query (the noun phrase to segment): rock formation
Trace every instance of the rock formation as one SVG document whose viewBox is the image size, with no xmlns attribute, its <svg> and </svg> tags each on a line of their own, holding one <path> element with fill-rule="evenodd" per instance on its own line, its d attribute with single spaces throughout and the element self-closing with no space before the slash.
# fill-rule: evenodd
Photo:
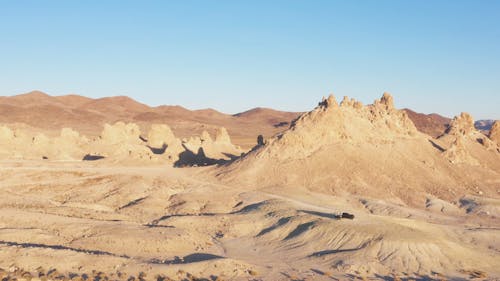
<svg viewBox="0 0 500 281">
<path fill-rule="evenodd" d="M 165 124 L 152 124 L 150 129 L 148 133 L 147 140 L 149 146 L 157 148 L 161 148 L 163 145 L 168 144 L 176 140 L 176 138 L 169 126 Z"/>
<path fill-rule="evenodd" d="M 138 125 L 131 123 L 118 122 L 113 125 L 107 124 L 104 125 L 104 128 L 101 134 L 101 139 L 103 143 L 107 144 L 111 144 L 128 143 L 137 144 L 141 143 L 140 136 L 141 133 Z"/>
<path fill-rule="evenodd" d="M 184 139 L 182 144 L 186 150 L 181 156 L 176 166 L 186 166 L 195 164 L 198 165 L 207 165 L 225 162 L 234 159 L 239 156 L 244 152 L 241 148 L 232 144 L 229 134 L 225 128 L 222 127 L 217 129 L 215 139 L 213 139 L 207 131 L 203 131 L 199 137 L 192 137 L 189 139 Z"/>
<path fill-rule="evenodd" d="M 0 126 L 0 157 L 5 158 L 7 158 L 12 155 L 12 141 L 13 143 L 15 137 L 14 132 L 13 130 L 6 126 Z"/>
<path fill-rule="evenodd" d="M 363 107 L 361 103 L 352 99 L 345 98 L 340 107 L 332 95 L 320 102 L 317 108 L 310 112 L 304 114 L 292 122 L 291 128 L 277 138 L 269 141 L 268 153 L 277 155 L 281 158 L 306 158 L 326 144 L 351 142 L 351 143 L 368 141 L 377 142 L 389 142 L 399 137 L 410 138 L 417 133 L 416 128 L 404 112 L 394 109 L 392 96 L 385 92 L 383 97 L 372 105 Z"/>
<path fill-rule="evenodd" d="M 465 135 L 469 135 L 474 132 L 476 132 L 476 130 L 474 126 L 474 120 L 470 114 L 463 112 L 460 115 L 455 117 L 450 123 L 449 127 L 446 131 L 446 134 L 453 135 L 459 135 L 457 134 Z"/>
<path fill-rule="evenodd" d="M 451 122 L 445 133 L 438 138 L 444 146 L 449 148 L 442 154 L 451 162 L 457 164 L 457 163 L 473 165 L 478 165 L 482 161 L 494 161 L 494 159 L 487 160 L 490 158 L 481 151 L 485 149 L 492 152 L 498 152 L 498 146 L 492 140 L 488 138 L 482 133 L 475 128 L 473 118 L 470 114 L 462 112 L 459 116 L 454 117 Z"/>
<path fill-rule="evenodd" d="M 99 141 L 94 144 L 94 150 L 90 154 L 112 159 L 114 161 L 122 161 L 126 159 L 133 160 L 151 160 L 154 155 L 149 148 L 146 147 L 144 142 L 141 138 L 141 132 L 139 126 L 134 123 L 117 122 L 113 125 L 105 124 Z"/>
<path fill-rule="evenodd" d="M 5 126 L 0 126 L 0 143 L 6 143 L 12 141 L 14 138 L 14 133 L 9 127 Z"/>
<path fill-rule="evenodd" d="M 458 135 L 455 140 L 452 144 L 447 150 L 442 153 L 451 163 L 455 164 L 459 164 L 463 163 L 473 165 L 477 165 L 479 164 L 478 160 L 472 157 L 469 152 L 464 142 L 466 141 L 465 136 L 461 135 Z"/>
<path fill-rule="evenodd" d="M 221 127 L 217 129 L 215 135 L 215 142 L 220 143 L 231 143 L 231 139 L 226 129 L 227 128 Z"/>
<path fill-rule="evenodd" d="M 493 141 L 500 145 L 500 121 L 498 120 L 494 122 L 489 133 L 489 138 Z"/>
<path fill-rule="evenodd" d="M 69 141 L 79 141 L 81 137 L 80 136 L 79 132 L 76 131 L 70 128 L 62 128 L 60 134 L 60 138 Z"/>
<path fill-rule="evenodd" d="M 223 180 L 248 184 L 248 186 L 301 186 L 308 189 L 331 193 L 361 193 L 376 197 L 391 194 L 408 203 L 424 198 L 428 192 L 436 193 L 435 186 L 439 186 L 444 189 L 462 187 L 477 181 L 484 182 L 485 190 L 495 193 L 495 187 L 484 179 L 497 176 L 500 172 L 500 155 L 488 149 L 478 141 L 471 117 L 465 113 L 455 119 L 445 137 L 437 140 L 418 131 L 405 112 L 394 107 L 394 100 L 390 94 L 385 94 L 371 105 L 364 106 L 354 100 L 345 97 L 339 107 L 334 97 L 324 98 L 314 110 L 303 114 L 293 121 L 289 129 L 270 139 L 263 145 L 257 146 L 242 158 L 227 166 L 217 169 L 216 173 Z M 479 167 L 472 173 L 463 171 L 468 168 L 461 164 Z M 450 196 L 450 192 L 443 192 L 443 196 Z"/>
<path fill-rule="evenodd" d="M 50 139 L 50 138 L 46 136 L 46 135 L 42 133 L 37 133 L 32 139 L 32 144 L 35 146 L 44 147 L 49 145 L 51 140 Z"/>
<path fill-rule="evenodd" d="M 153 124 L 148 134 L 147 140 L 149 148 L 151 149 L 154 154 L 166 156 L 165 157 L 169 160 L 173 162 L 178 161 L 179 155 L 184 149 L 180 140 L 176 138 L 174 134 L 168 125 L 164 124 Z"/>
</svg>

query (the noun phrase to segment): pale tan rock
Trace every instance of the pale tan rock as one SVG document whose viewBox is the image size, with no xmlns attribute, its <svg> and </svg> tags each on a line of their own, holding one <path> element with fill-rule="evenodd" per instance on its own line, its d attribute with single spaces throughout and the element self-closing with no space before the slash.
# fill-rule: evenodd
<svg viewBox="0 0 500 281">
<path fill-rule="evenodd" d="M 138 125 L 133 123 L 118 122 L 113 125 L 105 124 L 101 136 L 102 142 L 108 144 L 115 144 L 127 142 L 128 143 L 134 143 L 138 144 L 141 143 L 140 138 L 141 133 Z"/>
<path fill-rule="evenodd" d="M 474 121 L 473 117 L 469 114 L 465 112 L 463 112 L 458 116 L 454 117 L 452 121 L 451 121 L 448 129 L 446 133 L 452 135 L 457 135 L 459 134 L 464 135 L 468 135 L 476 131 L 475 127 L 474 126 Z"/>
<path fill-rule="evenodd" d="M 203 142 L 209 143 L 212 142 L 212 139 L 209 133 L 205 130 L 204 130 L 200 136 L 200 140 Z"/>
<path fill-rule="evenodd" d="M 489 133 L 489 138 L 493 141 L 500 145 L 500 121 L 498 120 L 496 120 L 493 124 Z"/>
<path fill-rule="evenodd" d="M 380 100 L 380 104 L 384 105 L 388 108 L 386 109 L 394 109 L 394 100 L 391 94 L 385 91 L 381 99 Z"/>
<path fill-rule="evenodd" d="M 76 140 L 80 139 L 80 133 L 70 128 L 62 128 L 61 130 L 60 137 L 67 140 Z"/>
<path fill-rule="evenodd" d="M 164 124 L 153 124 L 148 134 L 148 145 L 154 153 L 160 157 L 165 156 L 169 161 L 174 162 L 178 160 L 180 155 L 184 150 L 182 143 L 174 134 L 168 125 Z"/>
<path fill-rule="evenodd" d="M 38 133 L 37 135 L 33 137 L 33 142 L 32 140 L 33 145 L 43 148 L 45 148 L 51 145 L 51 140 L 46 135 L 42 133 Z"/>
<path fill-rule="evenodd" d="M 227 131 L 224 127 L 221 127 L 216 130 L 215 138 L 215 142 L 220 143 L 231 143 L 231 139 Z"/>
<path fill-rule="evenodd" d="M 164 144 L 168 145 L 168 144 L 173 142 L 177 139 L 176 138 L 174 134 L 168 125 L 164 124 L 152 124 L 151 127 L 150 132 L 149 130 L 147 138 L 148 142 L 148 146 L 149 145 L 156 148 L 161 148 Z"/>
<path fill-rule="evenodd" d="M 394 107 L 394 100 L 387 92 L 372 105 L 360 106 L 348 98 L 344 98 L 340 107 L 328 107 L 328 99 L 323 100 L 315 109 L 300 116 L 292 123 L 289 129 L 267 141 L 266 145 L 257 146 L 243 158 L 225 167 L 221 167 L 220 177 L 255 185 L 274 186 L 303 186 L 312 190 L 329 190 L 336 193 L 349 192 L 368 194 L 372 196 L 383 196 L 384 192 L 398 193 L 399 198 L 404 198 L 405 202 L 424 197 L 424 192 L 435 192 L 433 186 L 453 187 L 458 185 L 469 184 L 500 172 L 499 155 L 478 142 L 479 135 L 474 132 L 461 138 L 452 135 L 436 140 L 418 131 L 413 123 L 405 112 Z M 459 127 L 468 127 L 472 119 L 464 115 L 456 119 Z M 474 176 L 468 172 L 472 165 L 477 167 Z M 467 126 L 460 125 L 462 119 L 466 121 Z"/>
<path fill-rule="evenodd" d="M 8 127 L 6 126 L 0 126 L 0 142 L 9 142 L 13 140 L 15 136 L 14 133 L 15 132 Z"/>
<path fill-rule="evenodd" d="M 450 148 L 443 152 L 444 155 L 451 163 L 456 164 L 463 164 L 463 163 L 471 165 L 477 165 L 479 164 L 478 160 L 472 157 L 468 151 L 464 143 L 465 141 L 465 136 L 463 135 L 457 135 L 456 139 L 453 143 Z"/>
</svg>

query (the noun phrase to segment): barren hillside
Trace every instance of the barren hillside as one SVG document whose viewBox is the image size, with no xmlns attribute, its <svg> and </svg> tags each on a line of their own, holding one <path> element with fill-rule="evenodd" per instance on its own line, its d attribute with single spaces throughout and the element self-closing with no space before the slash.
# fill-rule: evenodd
<svg viewBox="0 0 500 281">
<path fill-rule="evenodd" d="M 261 134 L 270 137 L 286 128 L 288 123 L 298 115 L 298 113 L 256 109 L 245 113 L 233 115 L 225 114 L 212 109 L 189 110 L 179 106 L 165 106 L 151 107 L 124 96 L 110 97 L 95 99 L 88 98 L 76 95 L 60 96 L 50 96 L 38 91 L 10 97 L 0 97 L 0 123 L 8 124 L 19 123 L 28 125 L 49 135 L 57 135 L 60 130 L 65 127 L 70 127 L 89 137 L 98 135 L 105 123 L 114 123 L 118 121 L 137 123 L 142 130 L 146 130 L 151 123 L 161 123 L 168 124 L 179 138 L 189 137 L 196 134 L 201 134 L 205 129 L 213 135 L 218 127 L 226 127 L 236 144 L 248 149 L 255 145 L 257 136 Z"/>
</svg>

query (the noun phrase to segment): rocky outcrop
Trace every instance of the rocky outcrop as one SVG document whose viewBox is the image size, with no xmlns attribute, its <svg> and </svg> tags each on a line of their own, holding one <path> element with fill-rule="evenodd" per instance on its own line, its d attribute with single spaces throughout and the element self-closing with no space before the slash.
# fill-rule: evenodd
<svg viewBox="0 0 500 281">
<path fill-rule="evenodd" d="M 37 133 L 32 139 L 32 143 L 35 147 L 39 147 L 41 148 L 49 146 L 51 142 L 50 138 L 46 136 L 46 135 L 42 133 Z"/>
<path fill-rule="evenodd" d="M 464 135 L 457 135 L 456 139 L 452 144 L 447 150 L 443 152 L 444 157 L 448 159 L 451 163 L 456 164 L 462 164 L 477 165 L 479 164 L 478 160 L 471 156 L 467 148 L 464 143 L 466 141 Z"/>
<path fill-rule="evenodd" d="M 444 134 L 437 139 L 441 141 L 448 147 L 443 155 L 454 164 L 461 163 L 474 165 L 478 165 L 480 159 L 485 157 L 480 155 L 482 150 L 486 149 L 488 151 L 499 152 L 497 144 L 475 128 L 473 118 L 469 113 L 462 112 L 460 115 L 453 118 Z"/>
<path fill-rule="evenodd" d="M 60 138 L 69 141 L 79 141 L 81 138 L 80 133 L 70 128 L 62 128 L 60 134 Z"/>
<path fill-rule="evenodd" d="M 217 129 L 215 135 L 215 142 L 218 143 L 222 144 L 224 143 L 229 144 L 231 143 L 231 139 L 226 129 L 227 128 L 221 127 Z"/>
<path fill-rule="evenodd" d="M 199 137 L 193 137 L 183 140 L 182 144 L 186 151 L 180 154 L 179 160 L 176 164 L 177 166 L 208 165 L 227 162 L 227 161 L 232 160 L 240 156 L 244 151 L 239 147 L 232 144 L 229 134 L 225 128 L 221 127 L 216 132 L 215 139 L 213 139 L 207 131 L 203 131 Z"/>
<path fill-rule="evenodd" d="M 14 133 L 9 127 L 5 126 L 0 126 L 0 143 L 6 143 L 12 141 L 14 138 Z"/>
<path fill-rule="evenodd" d="M 153 124 L 148 134 L 147 140 L 148 146 L 155 155 L 165 158 L 172 162 L 178 161 L 180 152 L 181 154 L 184 150 L 181 141 L 176 137 L 168 125 L 164 124 Z"/>
<path fill-rule="evenodd" d="M 113 125 L 105 124 L 99 140 L 94 143 L 92 152 L 88 154 L 111 159 L 114 161 L 122 161 L 126 159 L 133 160 L 151 160 L 153 157 L 153 153 L 146 147 L 143 139 L 141 139 L 141 132 L 139 126 L 134 123 L 117 122 Z"/>
<path fill-rule="evenodd" d="M 183 142 L 176 138 L 169 126 L 165 124 L 152 124 L 146 137 L 142 137 L 138 124 L 119 122 L 112 125 L 106 123 L 100 136 L 91 140 L 70 128 L 63 128 L 58 136 L 50 137 L 42 133 L 34 133 L 29 130 L 19 129 L 13 130 L 6 126 L 0 126 L 0 158 L 32 159 L 69 160 L 75 161 L 84 160 L 101 160 L 125 163 L 146 163 L 150 162 L 155 163 L 161 162 L 173 164 L 178 162 L 182 156 L 189 160 L 187 165 L 192 165 L 199 162 L 208 165 L 230 160 L 240 156 L 243 151 L 239 147 L 232 145 L 230 136 L 225 128 L 218 128 L 214 140 L 206 130 L 199 136 L 193 137 Z M 193 156 L 200 161 L 192 161 Z"/>
<path fill-rule="evenodd" d="M 300 116 L 292 122 L 288 130 L 257 145 L 253 150 L 231 164 L 219 168 L 215 173 L 221 180 L 232 181 L 250 186 L 273 186 L 302 187 L 310 190 L 337 194 L 344 192 L 376 197 L 382 197 L 386 194 L 395 195 L 405 202 L 425 198 L 426 194 L 436 192 L 436 185 L 445 190 L 464 186 L 476 182 L 484 182 L 492 193 L 495 187 L 484 179 L 497 176 L 500 171 L 499 153 L 490 151 L 480 144 L 474 131 L 470 116 L 463 114 L 455 119 L 446 137 L 438 140 L 418 131 L 406 113 L 395 108 L 391 94 L 385 93 L 371 105 L 364 106 L 355 100 L 345 97 L 339 105 L 333 95 L 323 99 L 315 109 Z M 473 173 L 465 172 L 471 170 L 471 165 L 475 165 Z"/>
<path fill-rule="evenodd" d="M 363 106 L 363 104 L 361 102 L 357 101 L 356 100 L 352 98 L 350 99 L 346 96 L 344 96 L 342 101 L 340 105 L 342 107 L 352 107 L 357 109 L 361 109 Z"/>
<path fill-rule="evenodd" d="M 282 159 L 291 158 L 303 158 L 307 157 L 325 145 L 336 143 L 347 143 L 368 142 L 379 143 L 390 142 L 398 138 L 410 138 L 418 132 L 406 113 L 395 109 L 392 96 L 385 92 L 381 99 L 375 101 L 373 105 L 364 106 L 359 102 L 353 99 L 344 98 L 340 106 L 333 95 L 323 99 L 313 111 L 304 114 L 293 121 L 290 128 L 277 138 L 269 141 L 266 149 L 267 153 L 277 156 Z"/>
<path fill-rule="evenodd" d="M 470 114 L 463 112 L 460 115 L 453 118 L 447 130 L 446 129 L 446 134 L 453 135 L 469 135 L 474 132 L 476 132 L 476 130 L 474 126 L 474 120 L 473 118 Z"/>
<path fill-rule="evenodd" d="M 489 133 L 489 138 L 493 141 L 500 145 L 500 121 L 498 120 L 494 122 Z"/>
<path fill-rule="evenodd" d="M 2 143 L 2 148 L 0 152 L 0 157 L 5 158 L 25 159 L 34 160 L 40 159 L 61 160 L 81 160 L 88 145 L 88 139 L 82 136 L 77 132 L 69 128 L 63 128 L 58 136 L 54 137 L 50 137 L 42 133 L 37 133 L 27 128 L 17 128 L 13 130 L 6 126 L 0 127 L 0 143 Z"/>
<path fill-rule="evenodd" d="M 150 129 L 148 133 L 147 140 L 149 146 L 157 148 L 160 148 L 173 142 L 177 139 L 172 131 L 168 125 L 164 124 L 152 124 Z"/>
<path fill-rule="evenodd" d="M 380 100 L 375 100 L 374 105 L 379 107 L 381 106 L 385 108 L 387 110 L 393 110 L 394 108 L 394 100 L 392 96 L 388 92 L 384 92 L 382 98 L 381 96 Z"/>
<path fill-rule="evenodd" d="M 138 125 L 134 123 L 118 122 L 112 125 L 106 123 L 103 130 L 101 134 L 101 139 L 103 143 L 111 145 L 113 144 L 128 143 L 133 143 L 137 144 L 141 143 L 140 136 L 141 132 Z"/>
</svg>

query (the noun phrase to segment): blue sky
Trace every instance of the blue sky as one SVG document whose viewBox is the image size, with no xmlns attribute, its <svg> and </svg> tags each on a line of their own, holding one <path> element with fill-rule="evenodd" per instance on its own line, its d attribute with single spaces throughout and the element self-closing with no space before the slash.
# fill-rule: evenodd
<svg viewBox="0 0 500 281">
<path fill-rule="evenodd" d="M 227 113 L 234 113 L 258 106 L 270 107 L 284 110 L 303 111 L 313 108 L 322 97 L 332 92 L 340 99 L 344 94 L 370 104 L 386 90 L 394 94 L 397 107 L 408 107 L 424 113 L 437 112 L 451 117 L 463 111 L 471 112 L 476 119 L 487 118 L 500 119 L 500 1 L 433 1 L 429 0 L 415 1 L 297 1 L 221 1 L 124 1 L 54 1 L 0 0 L 0 95 L 13 95 L 37 89 L 55 95 L 74 93 L 92 97 L 127 95 L 150 105 L 179 104 L 193 109 L 211 107 Z"/>
</svg>

